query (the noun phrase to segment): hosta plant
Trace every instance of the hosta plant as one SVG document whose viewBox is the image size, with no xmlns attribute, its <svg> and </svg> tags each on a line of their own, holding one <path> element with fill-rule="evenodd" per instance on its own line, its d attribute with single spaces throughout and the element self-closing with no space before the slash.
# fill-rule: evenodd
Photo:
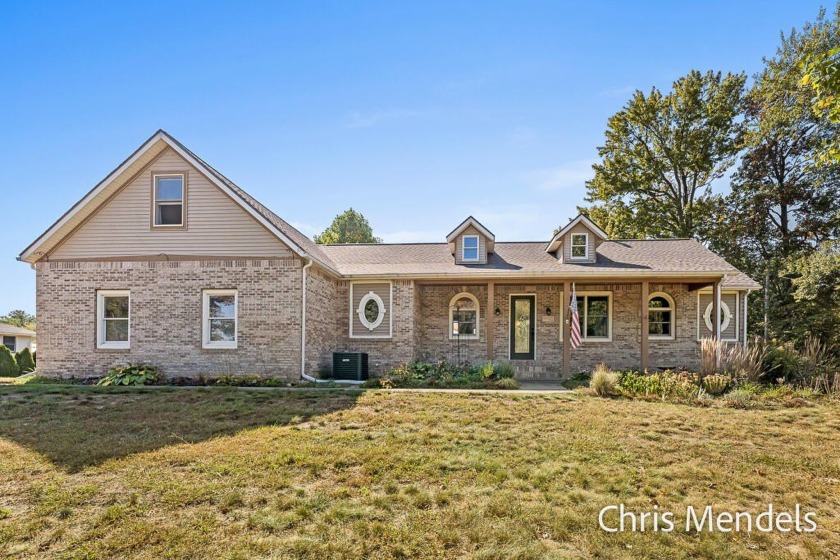
<svg viewBox="0 0 840 560">
<path fill-rule="evenodd" d="M 145 364 L 134 364 L 130 363 L 125 365 L 112 367 L 106 376 L 99 380 L 98 385 L 103 386 L 119 385 L 124 386 L 137 386 L 155 384 L 160 378 L 160 373 L 156 366 Z"/>
</svg>

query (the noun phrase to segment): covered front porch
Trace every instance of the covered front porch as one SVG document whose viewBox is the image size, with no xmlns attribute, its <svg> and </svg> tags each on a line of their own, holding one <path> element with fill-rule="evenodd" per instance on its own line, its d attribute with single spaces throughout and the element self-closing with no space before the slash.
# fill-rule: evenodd
<svg viewBox="0 0 840 560">
<path fill-rule="evenodd" d="M 600 362 L 623 369 L 692 368 L 697 366 L 699 340 L 706 336 L 735 341 L 743 341 L 746 322 L 746 304 L 734 289 L 724 295 L 723 278 L 678 279 L 661 277 L 634 281 L 574 280 L 583 335 L 581 345 L 573 350 L 569 341 L 569 301 L 573 280 L 536 279 L 532 282 L 490 281 L 475 283 L 417 282 L 417 306 L 415 312 L 416 357 L 422 360 L 448 360 L 453 362 L 510 361 L 515 365 L 519 379 L 563 379 L 576 372 L 590 370 Z"/>
</svg>

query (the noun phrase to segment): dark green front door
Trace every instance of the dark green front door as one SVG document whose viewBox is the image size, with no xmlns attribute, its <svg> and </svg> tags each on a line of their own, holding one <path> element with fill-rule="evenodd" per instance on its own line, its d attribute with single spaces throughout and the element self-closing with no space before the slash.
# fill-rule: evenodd
<svg viewBox="0 0 840 560">
<path fill-rule="evenodd" d="M 517 295 L 511 297 L 510 322 L 510 360 L 535 360 L 535 295 Z"/>
</svg>

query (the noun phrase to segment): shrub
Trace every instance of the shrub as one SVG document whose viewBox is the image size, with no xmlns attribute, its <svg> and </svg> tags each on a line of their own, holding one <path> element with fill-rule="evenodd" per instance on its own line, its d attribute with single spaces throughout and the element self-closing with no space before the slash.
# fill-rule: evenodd
<svg viewBox="0 0 840 560">
<path fill-rule="evenodd" d="M 757 381 L 766 374 L 765 363 L 768 347 L 762 339 L 756 337 L 745 346 L 737 344 L 729 345 L 723 350 L 721 358 L 721 368 L 723 372 L 728 373 L 737 379 L 748 381 Z"/>
<path fill-rule="evenodd" d="M 704 377 L 702 380 L 702 388 L 708 393 L 715 396 L 723 394 L 730 385 L 732 380 L 729 375 L 719 374 L 715 374 Z"/>
<path fill-rule="evenodd" d="M 786 381 L 800 378 L 803 369 L 801 357 L 791 341 L 779 344 L 773 339 L 773 343 L 769 345 L 764 361 L 764 372 L 771 373 L 773 377 L 782 379 Z"/>
<path fill-rule="evenodd" d="M 488 361 L 479 367 L 480 372 L 485 379 L 489 379 L 495 376 L 495 369 L 494 365 L 492 361 Z"/>
<path fill-rule="evenodd" d="M 516 370 L 512 363 L 508 362 L 495 362 L 494 365 L 494 373 L 497 379 L 503 379 L 512 378 L 515 376 Z"/>
<path fill-rule="evenodd" d="M 111 368 L 106 376 L 99 380 L 97 385 L 104 386 L 116 385 L 131 386 L 136 386 L 154 384 L 161 378 L 157 367 L 145 364 L 132 364 L 130 363 L 123 366 L 116 366 Z"/>
<path fill-rule="evenodd" d="M 20 374 L 23 374 L 31 372 L 35 370 L 35 362 L 32 354 L 29 348 L 25 348 L 16 354 L 16 360 Z"/>
<path fill-rule="evenodd" d="M 16 377 L 19 373 L 18 366 L 13 353 L 5 345 L 0 345 L 0 377 Z"/>
<path fill-rule="evenodd" d="M 265 387 L 273 387 L 282 386 L 286 384 L 284 380 L 273 377 L 265 377 L 258 374 L 228 374 L 217 377 L 213 380 L 213 384 L 223 386 Z"/>
<path fill-rule="evenodd" d="M 676 372 L 668 370 L 664 372 L 648 374 L 632 371 L 623 372 L 619 379 L 619 385 L 626 394 L 633 396 L 656 396 L 664 400 L 665 398 L 686 399 L 693 398 L 699 392 L 701 375 L 684 371 Z"/>
<path fill-rule="evenodd" d="M 711 375 L 717 372 L 718 368 L 718 359 L 722 350 L 720 342 L 707 337 L 701 340 L 700 351 L 700 373 L 703 375 Z"/>
<path fill-rule="evenodd" d="M 616 396 L 618 392 L 619 376 L 603 363 L 597 365 L 592 374 L 590 382 L 590 387 L 598 396 L 605 397 Z"/>
<path fill-rule="evenodd" d="M 506 390 L 518 390 L 520 387 L 519 383 L 513 378 L 503 378 L 496 381 L 495 384 L 496 388 Z"/>
<path fill-rule="evenodd" d="M 746 391 L 741 388 L 736 388 L 722 397 L 726 405 L 733 408 L 749 408 L 752 404 L 754 400 L 754 394 L 749 391 Z"/>
</svg>

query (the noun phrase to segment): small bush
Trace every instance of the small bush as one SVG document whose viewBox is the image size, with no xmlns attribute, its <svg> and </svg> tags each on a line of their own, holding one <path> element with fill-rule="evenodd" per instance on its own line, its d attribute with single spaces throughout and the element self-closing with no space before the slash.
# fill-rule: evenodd
<svg viewBox="0 0 840 560">
<path fill-rule="evenodd" d="M 25 348 L 19 352 L 15 356 L 20 375 L 31 372 L 35 370 L 35 362 L 32 354 L 29 348 Z"/>
<path fill-rule="evenodd" d="M 738 344 L 729 345 L 722 350 L 721 361 L 721 368 L 723 372 L 728 373 L 737 379 L 756 382 L 766 374 L 765 362 L 768 351 L 768 345 L 757 336 L 752 341 L 745 346 Z"/>
<path fill-rule="evenodd" d="M 711 338 L 707 337 L 702 339 L 700 347 L 700 373 L 705 376 L 715 374 L 718 368 L 718 359 L 721 349 L 721 343 Z"/>
<path fill-rule="evenodd" d="M 19 374 L 18 366 L 13 353 L 5 345 L 0 345 L 0 377 L 17 377 Z"/>
<path fill-rule="evenodd" d="M 506 390 L 518 390 L 520 387 L 519 383 L 513 378 L 503 378 L 496 381 L 495 384 L 496 388 Z"/>
<path fill-rule="evenodd" d="M 778 343 L 774 340 L 769 346 L 765 357 L 763 370 L 768 373 L 772 373 L 773 378 L 780 378 L 785 381 L 789 381 L 801 378 L 803 369 L 802 359 L 792 342 Z"/>
<path fill-rule="evenodd" d="M 723 394 L 729 387 L 733 379 L 729 375 L 721 374 L 706 375 L 702 380 L 702 388 L 708 393 L 715 396 Z"/>
<path fill-rule="evenodd" d="M 154 384 L 160 380 L 160 376 L 158 368 L 154 366 L 146 364 L 132 364 L 130 363 L 123 366 L 116 366 L 111 368 L 106 376 L 96 384 L 102 386 L 118 385 L 127 386 L 137 386 Z"/>
<path fill-rule="evenodd" d="M 514 378 L 516 371 L 515 367 L 509 362 L 495 362 L 493 370 L 495 375 L 497 379 L 503 379 Z"/>
<path fill-rule="evenodd" d="M 217 377 L 213 380 L 213 384 L 221 386 L 259 387 L 275 387 L 284 386 L 287 382 L 282 379 L 271 377 L 265 377 L 258 374 L 230 374 Z"/>
<path fill-rule="evenodd" d="M 590 387 L 598 396 L 605 397 L 610 397 L 618 394 L 619 376 L 604 364 L 598 364 L 592 374 L 590 382 Z"/>
<path fill-rule="evenodd" d="M 753 404 L 755 397 L 753 393 L 749 391 L 745 391 L 741 388 L 736 388 L 722 397 L 726 405 L 730 407 L 744 409 L 748 408 Z"/>
</svg>

